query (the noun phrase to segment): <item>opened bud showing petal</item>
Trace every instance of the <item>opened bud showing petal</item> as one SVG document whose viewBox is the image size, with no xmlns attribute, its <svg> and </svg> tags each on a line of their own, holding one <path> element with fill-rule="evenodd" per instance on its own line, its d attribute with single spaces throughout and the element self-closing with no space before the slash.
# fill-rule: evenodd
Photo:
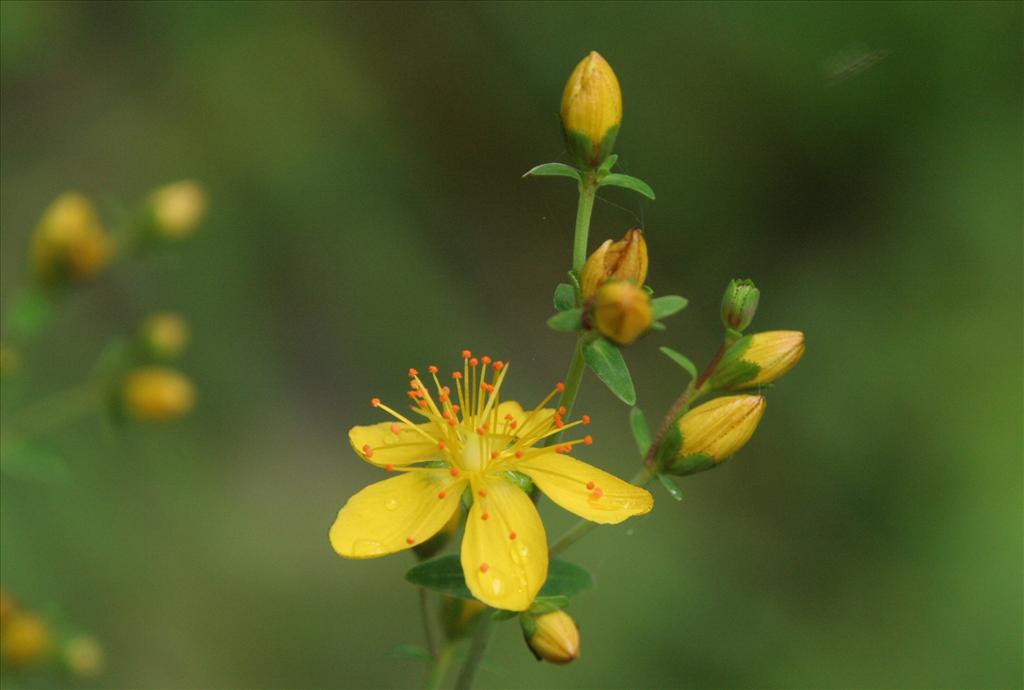
<svg viewBox="0 0 1024 690">
<path fill-rule="evenodd" d="M 93 278 L 108 264 L 113 252 L 112 242 L 100 222 L 94 206 L 88 198 L 76 192 L 67 192 L 58 197 L 46 210 L 34 232 L 31 250 L 31 263 L 36 280 L 46 286 L 55 286 L 70 282 L 82 282 Z"/>
<path fill-rule="evenodd" d="M 593 320 L 599 332 L 609 339 L 620 345 L 630 345 L 650 329 L 652 317 L 650 296 L 641 288 L 629 281 L 615 281 L 606 283 L 598 290 L 593 303 Z"/>
<path fill-rule="evenodd" d="M 692 409 L 676 423 L 682 439 L 682 444 L 675 458 L 670 461 L 666 470 L 672 474 L 685 475 L 709 469 L 722 462 L 742 448 L 754 433 L 765 411 L 766 401 L 764 397 L 753 395 L 738 395 L 717 398 Z"/>
<path fill-rule="evenodd" d="M 622 239 L 617 241 L 607 240 L 589 256 L 580 274 L 580 285 L 583 299 L 587 300 L 593 297 L 603 284 L 611 280 L 628 280 L 639 286 L 643 285 L 647 275 L 648 265 L 648 253 L 642 230 L 635 228 L 628 231 Z"/>
<path fill-rule="evenodd" d="M 622 119 L 622 98 L 619 83 L 610 65 L 596 52 L 592 52 L 574 68 L 564 89 L 561 106 L 561 117 L 569 148 L 582 166 L 594 166 L 610 154 Z"/>
<path fill-rule="evenodd" d="M 195 390 L 191 381 L 177 370 L 156 366 L 149 366 L 137 369 L 128 376 L 122 386 L 122 395 L 125 408 L 131 415 L 140 420 L 161 422 L 175 419 L 187 414 L 195 405 Z"/>
<path fill-rule="evenodd" d="M 560 665 L 567 664 L 578 658 L 580 645 L 579 631 L 573 619 L 563 610 L 557 610 L 537 616 L 523 616 L 522 623 L 524 636 L 531 650 L 538 660 L 543 660 Z"/>
<path fill-rule="evenodd" d="M 712 387 L 721 390 L 735 390 L 768 384 L 774 382 L 794 367 L 804 354 L 804 334 L 799 331 L 770 331 L 745 336 L 732 345 L 723 357 L 710 381 Z"/>
<path fill-rule="evenodd" d="M 207 207 L 207 198 L 204 189 L 197 182 L 185 180 L 160 187 L 152 193 L 149 201 L 156 233 L 165 239 L 174 240 L 181 239 L 193 233 L 204 215 Z"/>
<path fill-rule="evenodd" d="M 741 332 L 749 326 L 753 319 L 757 309 L 759 300 L 759 291 L 751 279 L 741 280 L 733 279 L 726 288 L 723 298 L 721 313 L 724 325 L 728 328 Z"/>
</svg>

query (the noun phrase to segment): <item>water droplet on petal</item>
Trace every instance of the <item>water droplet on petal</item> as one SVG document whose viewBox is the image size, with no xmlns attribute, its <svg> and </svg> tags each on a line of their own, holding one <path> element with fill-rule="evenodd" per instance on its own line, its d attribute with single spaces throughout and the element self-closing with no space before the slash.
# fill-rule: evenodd
<svg viewBox="0 0 1024 690">
<path fill-rule="evenodd" d="M 394 498 L 388 498 L 385 502 L 384 506 L 387 510 L 392 511 L 396 510 L 398 506 L 398 501 Z"/>
</svg>

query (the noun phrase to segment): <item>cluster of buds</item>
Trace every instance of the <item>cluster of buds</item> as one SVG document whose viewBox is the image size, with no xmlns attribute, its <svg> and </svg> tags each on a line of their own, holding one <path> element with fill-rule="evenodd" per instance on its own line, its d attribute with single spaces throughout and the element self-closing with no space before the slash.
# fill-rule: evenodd
<svg viewBox="0 0 1024 690">
<path fill-rule="evenodd" d="M 91 280 L 107 266 L 114 252 L 114 247 L 110 236 L 101 223 L 95 208 L 88 198 L 78 192 L 66 192 L 53 201 L 45 211 L 33 234 L 31 249 L 31 263 L 34 277 L 39 284 L 49 288 Z"/>
<path fill-rule="evenodd" d="M 564 88 L 561 106 L 561 118 L 569 149 L 581 167 L 595 167 L 611 153 L 622 119 L 622 96 L 617 78 L 609 64 L 596 52 L 592 52 L 575 67 Z"/>
<path fill-rule="evenodd" d="M 36 613 L 25 609 L 5 590 L 0 590 L 0 659 L 3 665 L 23 672 L 43 667 L 54 662 L 62 664 L 65 670 L 77 678 L 94 679 L 102 673 L 104 662 L 103 649 L 95 639 L 87 635 L 76 635 L 61 639 L 43 617 Z"/>
<path fill-rule="evenodd" d="M 586 306 L 592 307 L 592 323 L 602 335 L 621 345 L 630 345 L 650 329 L 652 321 L 651 299 L 647 290 L 643 289 L 648 269 L 648 253 L 642 230 L 633 227 L 618 241 L 606 240 L 587 259 L 579 277 L 581 296 Z"/>
</svg>

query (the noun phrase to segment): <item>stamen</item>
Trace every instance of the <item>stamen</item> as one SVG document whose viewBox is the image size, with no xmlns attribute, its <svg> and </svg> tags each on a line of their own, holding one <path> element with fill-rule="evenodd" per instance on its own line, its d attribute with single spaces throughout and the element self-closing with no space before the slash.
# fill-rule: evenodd
<svg viewBox="0 0 1024 690">
<path fill-rule="evenodd" d="M 584 437 L 583 442 L 586 445 L 591 445 L 593 444 L 593 440 L 592 436 L 588 435 Z"/>
<path fill-rule="evenodd" d="M 500 453 L 497 451 L 492 451 L 490 455 L 491 459 L 496 459 L 499 457 Z"/>
<path fill-rule="evenodd" d="M 452 467 L 450 470 L 450 475 L 454 477 L 458 477 L 460 474 L 460 469 L 456 467 Z"/>
<path fill-rule="evenodd" d="M 364 454 L 368 459 L 373 457 L 373 450 L 369 444 L 365 444 L 362 448 Z"/>
<path fill-rule="evenodd" d="M 380 398 L 375 397 L 371 399 L 371 405 L 375 408 L 379 406 L 381 402 Z"/>
<path fill-rule="evenodd" d="M 467 349 L 462 351 L 462 358 L 465 359 L 469 359 L 472 355 L 471 351 Z"/>
<path fill-rule="evenodd" d="M 495 361 L 493 364 L 493 369 L 498 372 L 499 372 L 503 369 L 505 365 L 504 362 L 500 361 Z"/>
<path fill-rule="evenodd" d="M 413 377 L 418 376 L 418 371 L 414 368 L 410 368 L 408 371 L 408 375 L 409 377 Z"/>
<path fill-rule="evenodd" d="M 583 415 L 580 421 L 581 421 L 583 425 L 589 425 L 591 421 L 591 419 L 589 415 Z"/>
<path fill-rule="evenodd" d="M 438 443 L 438 447 L 440 450 L 444 450 L 446 447 L 446 445 L 444 441 L 439 441 Z"/>
<path fill-rule="evenodd" d="M 567 411 L 566 407 L 562 406 L 560 406 L 557 411 L 558 415 L 564 416 L 567 412 Z"/>
<path fill-rule="evenodd" d="M 428 372 L 431 374 L 437 374 L 438 372 L 438 367 L 435 365 L 432 365 L 428 366 Z"/>
<path fill-rule="evenodd" d="M 469 360 L 470 366 L 475 367 L 479 365 L 479 360 L 474 357 Z"/>
<path fill-rule="evenodd" d="M 484 365 L 488 365 L 492 362 L 491 357 L 484 355 L 481 359 L 481 360 Z"/>
<path fill-rule="evenodd" d="M 459 380 L 463 378 L 462 373 L 457 371 L 456 371 L 452 373 L 452 378 L 455 379 Z"/>
<path fill-rule="evenodd" d="M 555 387 L 558 392 L 560 393 L 564 392 L 565 388 L 565 387 L 564 383 L 560 382 L 558 383 L 557 383 Z"/>
<path fill-rule="evenodd" d="M 387 464 L 385 467 L 385 471 L 389 473 L 390 473 L 394 471 L 394 466 L 391 464 Z"/>
<path fill-rule="evenodd" d="M 518 458 L 522 458 L 524 454 L 524 450 L 517 450 L 515 453 L 515 457 Z"/>
</svg>

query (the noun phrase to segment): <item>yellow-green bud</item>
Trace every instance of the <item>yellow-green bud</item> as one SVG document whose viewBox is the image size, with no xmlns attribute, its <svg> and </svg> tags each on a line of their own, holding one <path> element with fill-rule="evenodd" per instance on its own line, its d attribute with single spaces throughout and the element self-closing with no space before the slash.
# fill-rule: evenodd
<svg viewBox="0 0 1024 690">
<path fill-rule="evenodd" d="M 593 51 L 575 67 L 566 84 L 561 102 L 561 117 L 569 148 L 582 166 L 595 166 L 611 153 L 622 118 L 622 98 L 619 83 L 612 69 L 602 56 Z"/>
<path fill-rule="evenodd" d="M 93 204 L 84 195 L 74 192 L 66 192 L 58 197 L 46 210 L 33 234 L 31 250 L 31 261 L 35 279 L 45 286 L 59 285 L 67 281 L 82 282 L 93 278 L 108 264 L 113 252 L 111 240 L 101 224 Z"/>
<path fill-rule="evenodd" d="M 189 327 L 185 319 L 178 314 L 170 312 L 163 312 L 154 314 L 146 318 L 141 327 L 140 332 L 141 341 L 149 353 L 160 359 L 173 359 L 179 357 L 186 348 L 189 338 Z"/>
<path fill-rule="evenodd" d="M 181 239 L 193 233 L 207 210 L 207 197 L 203 188 L 195 181 L 187 180 L 166 185 L 155 190 L 150 197 L 150 205 L 155 229 L 158 235 L 166 239 L 173 240 Z"/>
<path fill-rule="evenodd" d="M 759 291 L 751 279 L 741 280 L 733 279 L 728 285 L 723 296 L 721 312 L 723 323 L 728 328 L 741 332 L 747 328 L 753 319 L 757 309 L 759 300 Z"/>
<path fill-rule="evenodd" d="M 521 618 L 524 636 L 530 648 L 538 660 L 543 660 L 560 665 L 567 664 L 578 658 L 580 647 L 579 631 L 573 619 L 564 610 L 560 609 L 534 617 L 527 615 Z"/>
<path fill-rule="evenodd" d="M 667 459 L 665 471 L 679 475 L 685 475 L 709 469 L 722 462 L 742 448 L 754 433 L 765 411 L 766 401 L 764 397 L 753 395 L 738 395 L 717 398 L 694 408 L 684 415 L 676 424 L 677 438 L 682 437 L 682 445 L 672 458 Z"/>
<path fill-rule="evenodd" d="M 603 284 L 611 280 L 628 280 L 639 286 L 643 286 L 648 271 L 648 251 L 642 232 L 638 227 L 628 231 L 622 239 L 617 241 L 607 240 L 589 256 L 580 274 L 580 286 L 583 300 L 591 299 Z"/>
<path fill-rule="evenodd" d="M 45 622 L 38 616 L 29 612 L 15 611 L 0 629 L 0 655 L 5 663 L 18 668 L 27 668 L 40 663 L 49 651 L 51 643 L 50 632 Z"/>
<path fill-rule="evenodd" d="M 102 648 L 95 638 L 85 635 L 80 635 L 70 639 L 66 644 L 63 651 L 64 662 L 66 667 L 71 674 L 82 679 L 93 679 L 102 674 L 105 664 L 105 656 Z"/>
<path fill-rule="evenodd" d="M 799 331 L 768 331 L 744 336 L 731 346 L 723 357 L 710 381 L 712 387 L 722 390 L 734 390 L 772 383 L 794 367 L 804 354 L 804 334 Z"/>
<path fill-rule="evenodd" d="M 122 386 L 122 393 L 125 409 L 137 419 L 148 421 L 168 421 L 181 417 L 190 411 L 195 403 L 195 389 L 190 380 L 182 374 L 172 369 L 156 366 L 148 366 L 137 369 L 128 375 Z"/>
<path fill-rule="evenodd" d="M 652 317 L 650 296 L 641 288 L 628 281 L 615 281 L 606 283 L 598 290 L 594 299 L 593 310 L 594 323 L 601 334 L 620 345 L 631 345 L 651 327 Z"/>
</svg>

